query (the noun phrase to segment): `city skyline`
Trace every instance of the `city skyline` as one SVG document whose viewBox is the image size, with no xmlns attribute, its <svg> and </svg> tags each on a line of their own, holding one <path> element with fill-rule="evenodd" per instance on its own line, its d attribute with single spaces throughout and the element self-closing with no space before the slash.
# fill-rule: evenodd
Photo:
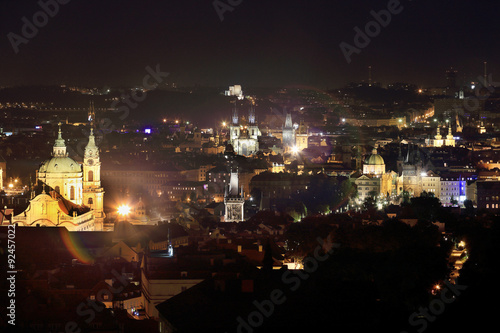
<svg viewBox="0 0 500 333">
<path fill-rule="evenodd" d="M 170 74 L 167 81 L 182 85 L 226 86 L 237 83 L 247 86 L 274 87 L 301 85 L 323 88 L 336 88 L 351 82 L 368 81 L 370 65 L 373 80 L 384 84 L 403 81 L 425 86 L 442 86 L 446 84 L 445 71 L 451 67 L 458 70 L 457 83 L 475 81 L 483 72 L 483 63 L 488 62 L 488 72 L 498 78 L 498 66 L 494 59 L 499 47 L 490 42 L 498 35 L 494 20 L 499 4 L 486 1 L 435 4 L 429 1 L 358 1 L 354 4 L 327 1 L 255 2 L 232 1 L 233 7 L 224 1 L 184 2 L 179 4 L 150 2 L 140 3 L 109 1 L 105 2 L 48 1 L 3 2 L 1 11 L 2 33 L 0 60 L 3 64 L 0 84 L 4 86 L 38 84 L 66 84 L 86 86 L 133 86 L 139 84 L 144 76 L 144 67 L 157 65 Z M 389 17 L 383 15 L 391 5 L 393 9 Z"/>
<path fill-rule="evenodd" d="M 421 0 L 290 1 L 234 0 L 137 1 L 5 0 L 0 3 L 0 175 L 0 249 L 3 273 L 0 331 L 33 332 L 269 332 L 304 333 L 329 329 L 335 332 L 456 332 L 496 324 L 495 287 L 497 246 L 500 242 L 500 71 L 498 60 L 500 31 L 496 26 L 500 3 L 487 0 L 441 1 Z"/>
</svg>

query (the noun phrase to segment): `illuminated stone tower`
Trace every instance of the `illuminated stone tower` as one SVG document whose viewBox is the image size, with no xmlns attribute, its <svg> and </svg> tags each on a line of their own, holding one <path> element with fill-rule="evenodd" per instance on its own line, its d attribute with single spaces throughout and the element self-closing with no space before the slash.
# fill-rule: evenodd
<svg viewBox="0 0 500 333">
<path fill-rule="evenodd" d="M 297 147 L 298 151 L 302 151 L 304 149 L 308 148 L 308 130 L 303 121 L 301 121 L 295 136 L 295 146 Z"/>
<path fill-rule="evenodd" d="M 101 165 L 99 153 L 99 149 L 96 144 L 93 130 L 95 113 L 93 104 L 92 102 L 89 111 L 90 131 L 89 140 L 84 152 L 83 169 L 83 201 L 84 205 L 89 206 L 94 211 L 95 223 L 95 230 L 98 231 L 103 230 L 104 215 L 103 208 L 103 200 L 104 190 L 101 185 L 100 174 L 100 169 Z"/>
<path fill-rule="evenodd" d="M 452 131 L 451 122 L 448 129 L 448 135 L 446 136 L 445 145 L 446 146 L 451 146 L 455 147 L 455 140 L 453 136 Z"/>
<path fill-rule="evenodd" d="M 238 172 L 233 172 L 231 169 L 230 183 L 227 185 L 224 198 L 225 208 L 224 222 L 239 222 L 244 221 L 244 196 L 243 189 L 238 187 Z"/>
<path fill-rule="evenodd" d="M 290 113 L 287 113 L 284 126 L 282 130 L 282 141 L 285 151 L 287 151 L 292 148 L 295 144 L 295 131 L 293 127 L 291 115 Z"/>
</svg>

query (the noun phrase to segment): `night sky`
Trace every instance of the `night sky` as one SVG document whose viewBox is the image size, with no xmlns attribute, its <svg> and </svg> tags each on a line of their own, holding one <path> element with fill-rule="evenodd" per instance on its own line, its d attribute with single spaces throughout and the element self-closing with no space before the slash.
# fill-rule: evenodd
<svg viewBox="0 0 500 333">
<path fill-rule="evenodd" d="M 498 62 L 500 31 L 497 18 L 500 12 L 500 2 L 491 0 L 401 0 L 402 12 L 392 16 L 390 24 L 381 30 L 360 53 L 352 55 L 352 62 L 348 64 L 339 46 L 342 41 L 354 45 L 354 26 L 363 29 L 373 18 L 369 12 L 385 9 L 389 1 L 349 0 L 244 0 L 225 14 L 222 22 L 211 0 L 148 1 L 144 0 L 72 0 L 60 6 L 58 12 L 25 44 L 19 44 L 19 51 L 16 55 L 7 35 L 11 32 L 22 37 L 23 16 L 33 23 L 33 15 L 42 10 L 37 1 L 17 0 L 0 0 L 0 85 L 63 84 L 93 86 L 141 85 L 146 66 L 154 67 L 159 64 L 162 71 L 169 72 L 168 81 L 183 85 L 227 86 L 233 84 L 258 87 L 272 87 L 302 85 L 320 88 L 340 87 L 349 82 L 368 80 L 368 65 L 372 66 L 373 80 L 384 84 L 403 81 L 424 85 L 445 85 L 445 70 L 452 66 L 457 69 L 459 82 L 474 80 L 483 73 L 483 62 L 488 61 L 488 72 L 500 81 L 500 70 Z"/>
</svg>

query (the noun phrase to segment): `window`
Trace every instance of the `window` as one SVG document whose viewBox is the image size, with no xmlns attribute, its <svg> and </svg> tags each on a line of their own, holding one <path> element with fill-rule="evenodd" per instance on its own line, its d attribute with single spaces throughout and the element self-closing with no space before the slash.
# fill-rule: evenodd
<svg viewBox="0 0 500 333">
<path fill-rule="evenodd" d="M 88 205 L 92 205 L 93 203 L 93 198 L 88 198 Z"/>
<path fill-rule="evenodd" d="M 93 181 L 93 172 L 91 169 L 88 173 L 88 181 Z"/>
<path fill-rule="evenodd" d="M 70 200 L 75 200 L 75 190 L 74 186 L 71 186 L 70 189 Z"/>
</svg>

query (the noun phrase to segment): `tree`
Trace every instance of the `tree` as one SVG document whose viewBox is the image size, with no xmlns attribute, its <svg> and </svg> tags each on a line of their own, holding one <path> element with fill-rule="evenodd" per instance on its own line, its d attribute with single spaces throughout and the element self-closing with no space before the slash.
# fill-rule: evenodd
<svg viewBox="0 0 500 333">
<path fill-rule="evenodd" d="M 363 202 L 363 207 L 365 210 L 374 209 L 376 205 L 376 199 L 377 193 L 374 191 L 370 191 L 367 196 Z"/>
<path fill-rule="evenodd" d="M 405 204 L 409 204 L 410 202 L 411 196 L 409 192 L 407 191 L 403 191 L 402 196 L 402 203 Z"/>
<path fill-rule="evenodd" d="M 418 197 L 414 197 L 410 199 L 409 207 L 414 217 L 425 220 L 434 221 L 439 215 L 442 208 L 441 203 L 439 199 L 432 196 L 422 196 Z"/>
<path fill-rule="evenodd" d="M 474 215 L 474 209 L 472 200 L 468 199 L 467 198 L 464 202 L 465 210 L 465 214 L 470 216 Z"/>
</svg>

